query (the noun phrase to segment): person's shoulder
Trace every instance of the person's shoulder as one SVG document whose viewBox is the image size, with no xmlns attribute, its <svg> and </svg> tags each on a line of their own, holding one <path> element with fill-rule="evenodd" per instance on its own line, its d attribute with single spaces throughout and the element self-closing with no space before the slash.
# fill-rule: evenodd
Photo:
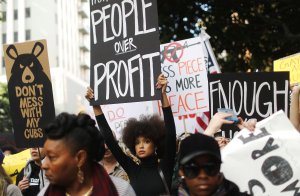
<svg viewBox="0 0 300 196">
<path fill-rule="evenodd" d="M 134 196 L 136 195 L 133 189 L 130 184 L 126 181 L 120 178 L 112 176 L 110 176 L 110 177 L 114 184 L 116 188 L 119 195 L 122 196 Z"/>
<path fill-rule="evenodd" d="M 226 186 L 226 191 L 228 196 L 230 195 L 231 196 L 248 196 L 250 195 L 246 192 L 240 192 L 239 187 L 233 182 L 225 178 L 224 180 L 225 188 Z"/>
<path fill-rule="evenodd" d="M 8 184 L 7 191 L 7 196 L 22 196 L 22 194 L 20 190 L 16 185 L 12 184 L 10 184 L 9 186 Z"/>
</svg>

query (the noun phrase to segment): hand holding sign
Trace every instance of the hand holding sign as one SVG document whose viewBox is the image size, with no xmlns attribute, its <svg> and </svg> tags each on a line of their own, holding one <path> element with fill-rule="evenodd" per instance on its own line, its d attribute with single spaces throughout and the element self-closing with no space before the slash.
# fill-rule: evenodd
<svg viewBox="0 0 300 196">
<path fill-rule="evenodd" d="M 245 121 L 241 118 L 239 116 L 240 122 L 240 123 L 236 125 L 241 129 L 241 130 L 245 128 L 249 130 L 250 131 L 254 131 L 256 127 L 257 120 L 256 118 L 252 118 L 246 121 Z"/>
<path fill-rule="evenodd" d="M 161 89 L 162 96 L 161 100 L 162 104 L 162 107 L 169 107 L 170 105 L 170 103 L 166 93 L 166 90 L 168 82 L 167 78 L 162 74 L 160 74 L 157 79 L 156 88 L 157 89 Z"/>
<path fill-rule="evenodd" d="M 94 99 L 94 94 L 93 90 L 89 87 L 87 87 L 87 91 L 85 97 L 89 102 Z M 103 114 L 103 112 L 100 105 L 93 105 L 93 109 L 95 114 L 95 116 Z"/>
<path fill-rule="evenodd" d="M 162 93 L 166 93 L 166 89 L 168 82 L 166 77 L 162 74 L 161 73 L 158 77 L 156 85 L 156 89 L 161 89 Z"/>
<path fill-rule="evenodd" d="M 25 175 L 22 180 L 18 183 L 18 186 L 21 191 L 22 192 L 23 192 L 27 189 L 29 188 L 29 181 L 27 177 Z"/>
</svg>

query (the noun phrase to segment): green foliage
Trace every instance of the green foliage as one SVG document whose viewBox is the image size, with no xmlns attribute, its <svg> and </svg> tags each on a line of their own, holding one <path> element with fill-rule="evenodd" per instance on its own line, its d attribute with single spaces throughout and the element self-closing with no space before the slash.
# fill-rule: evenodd
<svg viewBox="0 0 300 196">
<path fill-rule="evenodd" d="M 207 27 L 207 32 L 211 37 L 210 41 L 223 72 L 233 72 L 250 70 L 272 70 L 272 65 L 274 60 L 299 52 L 300 52 L 300 28 L 299 24 L 300 18 L 300 0 L 260 0 L 262 1 L 250 0 L 246 1 L 242 0 L 229 1 L 215 0 L 202 1 L 198 0 L 158 0 L 158 6 L 161 41 L 164 43 L 173 40 L 180 40 L 193 37 L 198 35 L 200 31 L 200 21 Z"/>
<path fill-rule="evenodd" d="M 0 83 L 0 132 L 7 131 L 12 131 L 12 122 L 10 114 L 10 108 L 9 103 L 8 92 L 7 85 L 5 84 Z"/>
</svg>

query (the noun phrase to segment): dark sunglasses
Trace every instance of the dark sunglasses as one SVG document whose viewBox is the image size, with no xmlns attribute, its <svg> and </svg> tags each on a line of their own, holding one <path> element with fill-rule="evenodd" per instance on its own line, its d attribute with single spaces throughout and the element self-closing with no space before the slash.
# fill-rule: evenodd
<svg viewBox="0 0 300 196">
<path fill-rule="evenodd" d="M 183 165 L 182 168 L 183 171 L 185 176 L 186 177 L 190 179 L 194 178 L 198 176 L 201 170 L 205 170 L 203 171 L 209 176 L 214 176 L 218 174 L 220 170 L 220 164 L 214 163 L 209 163 L 198 165 L 194 163 L 190 163 L 190 164 Z"/>
</svg>

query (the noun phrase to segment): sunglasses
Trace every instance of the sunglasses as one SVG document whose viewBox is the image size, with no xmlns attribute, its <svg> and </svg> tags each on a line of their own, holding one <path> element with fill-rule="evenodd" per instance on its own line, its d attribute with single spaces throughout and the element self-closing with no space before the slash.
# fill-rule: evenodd
<svg viewBox="0 0 300 196">
<path fill-rule="evenodd" d="M 190 163 L 190 164 L 183 165 L 182 168 L 183 171 L 185 176 L 186 177 L 190 179 L 194 178 L 198 176 L 201 170 L 205 170 L 203 171 L 209 176 L 214 176 L 218 174 L 220 170 L 220 164 L 214 163 L 209 163 L 198 165 L 194 163 Z"/>
</svg>

